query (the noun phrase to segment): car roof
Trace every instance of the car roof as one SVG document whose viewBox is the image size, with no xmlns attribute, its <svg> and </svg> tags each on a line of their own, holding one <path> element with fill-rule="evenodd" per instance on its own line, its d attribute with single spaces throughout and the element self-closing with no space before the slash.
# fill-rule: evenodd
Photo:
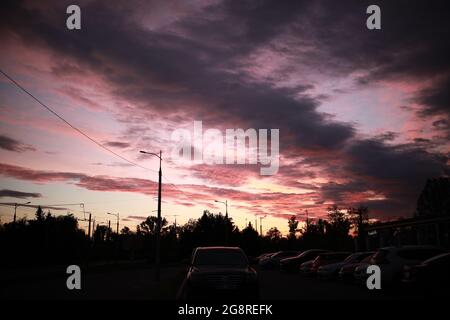
<svg viewBox="0 0 450 320">
<path fill-rule="evenodd" d="M 389 246 L 380 248 L 380 250 L 389 250 L 387 251 L 394 250 L 405 250 L 424 249 L 440 249 L 445 250 L 442 248 L 437 246 L 429 245 L 406 245 L 402 246 Z"/>
<path fill-rule="evenodd" d="M 205 247 L 197 247 L 196 250 L 243 250 L 239 247 L 235 247 L 219 246 L 207 246 Z"/>
<path fill-rule="evenodd" d="M 449 259 L 450 257 L 450 252 L 448 252 L 446 253 L 440 254 L 424 261 L 422 264 L 432 264 L 441 260 Z"/>
</svg>

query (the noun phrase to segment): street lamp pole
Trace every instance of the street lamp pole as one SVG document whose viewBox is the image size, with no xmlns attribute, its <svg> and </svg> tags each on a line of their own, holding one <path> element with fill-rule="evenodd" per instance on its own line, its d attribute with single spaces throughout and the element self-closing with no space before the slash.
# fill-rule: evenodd
<svg viewBox="0 0 450 320">
<path fill-rule="evenodd" d="M 158 157 L 160 161 L 159 162 L 159 173 L 158 196 L 158 211 L 156 231 L 156 236 L 155 269 L 155 277 L 156 281 L 160 281 L 160 249 L 161 227 L 161 197 L 162 175 L 162 170 L 161 166 L 162 162 L 162 151 L 159 152 L 159 156 L 158 154 L 144 151 L 139 151 L 142 153 L 152 155 Z"/>
<path fill-rule="evenodd" d="M 116 232 L 118 236 L 119 233 L 119 221 L 120 217 L 118 212 L 117 214 L 107 212 L 107 214 L 115 216 L 117 219 L 117 223 Z"/>
<path fill-rule="evenodd" d="M 14 206 L 14 216 L 13 221 L 15 225 L 16 222 L 16 215 L 17 207 L 29 204 L 32 202 L 28 202 L 26 203 L 21 204 L 15 203 Z"/>
<path fill-rule="evenodd" d="M 226 216 L 228 216 L 228 209 L 227 200 L 223 201 L 216 200 L 214 201 L 220 203 L 225 204 L 226 208 Z"/>
<path fill-rule="evenodd" d="M 228 207 L 227 200 L 224 201 L 214 200 L 215 202 L 225 204 L 226 210 L 226 217 L 228 220 Z M 226 226 L 225 227 L 225 242 L 227 245 L 228 241 L 228 230 Z"/>
</svg>

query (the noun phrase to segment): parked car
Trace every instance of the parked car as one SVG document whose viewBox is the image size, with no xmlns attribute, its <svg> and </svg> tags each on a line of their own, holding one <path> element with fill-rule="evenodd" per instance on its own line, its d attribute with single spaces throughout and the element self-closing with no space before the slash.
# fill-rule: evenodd
<svg viewBox="0 0 450 320">
<path fill-rule="evenodd" d="M 275 253 L 272 252 L 270 253 L 263 253 L 256 257 L 254 257 L 250 260 L 252 260 L 252 264 L 259 264 L 260 261 L 266 257 Z"/>
<path fill-rule="evenodd" d="M 375 252 L 358 252 L 349 255 L 342 261 L 325 265 L 320 266 L 317 272 L 318 278 L 329 279 L 334 279 L 338 277 L 339 272 L 341 268 L 347 265 L 354 265 L 360 262 L 369 256 L 373 255 Z"/>
<path fill-rule="evenodd" d="M 250 267 L 248 259 L 243 250 L 237 247 L 197 247 L 193 252 L 189 268 L 182 290 L 181 298 L 190 299 L 202 298 L 203 299 L 210 299 L 241 296 L 245 298 L 259 298 L 259 283 L 256 271 Z"/>
<path fill-rule="evenodd" d="M 264 268 L 269 269 L 279 269 L 280 263 L 280 261 L 286 258 L 287 258 L 299 255 L 299 251 L 280 251 L 276 253 L 262 259 L 260 261 L 259 265 Z"/>
<path fill-rule="evenodd" d="M 406 265 L 413 265 L 421 263 L 423 261 L 435 256 L 446 252 L 445 250 L 439 247 L 432 246 L 412 245 L 411 246 L 391 247 L 380 248 L 371 258 L 368 262 L 355 268 L 354 276 L 357 281 L 365 284 L 368 277 L 367 268 L 370 265 L 376 265 L 380 267 L 381 273 L 381 280 L 382 284 L 390 285 L 399 282 L 403 269 Z"/>
<path fill-rule="evenodd" d="M 408 285 L 408 288 L 418 290 L 427 296 L 439 294 L 445 290 L 450 286 L 450 253 L 444 253 L 428 259 L 417 265 L 405 265 L 403 271 L 402 282 Z"/>
<path fill-rule="evenodd" d="M 280 271 L 289 272 L 297 272 L 300 270 L 300 266 L 305 262 L 312 260 L 313 260 L 321 253 L 329 252 L 329 251 L 321 249 L 311 249 L 305 251 L 298 255 L 280 260 Z"/>
<path fill-rule="evenodd" d="M 352 263 L 346 264 L 343 266 L 341 268 L 338 275 L 339 275 L 339 279 L 345 281 L 353 281 L 354 279 L 354 273 L 356 268 L 360 266 L 365 265 L 366 269 L 369 264 L 370 260 L 374 253 L 371 254 L 359 262 Z"/>
<path fill-rule="evenodd" d="M 312 273 L 312 269 L 314 261 L 315 260 L 310 260 L 305 262 L 300 265 L 299 270 L 302 274 L 309 275 Z"/>
<path fill-rule="evenodd" d="M 317 256 L 314 260 L 313 264 L 311 268 L 311 274 L 317 274 L 318 271 L 320 267 L 339 262 L 341 262 L 351 254 L 350 252 L 331 252 L 327 253 L 322 253 Z"/>
</svg>

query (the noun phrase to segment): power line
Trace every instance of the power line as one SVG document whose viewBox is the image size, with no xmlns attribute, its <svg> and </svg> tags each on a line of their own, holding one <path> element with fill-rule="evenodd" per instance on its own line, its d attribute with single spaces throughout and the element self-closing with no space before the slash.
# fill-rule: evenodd
<svg viewBox="0 0 450 320">
<path fill-rule="evenodd" d="M 80 129 L 73 125 L 41 101 L 21 85 L 1 69 L 0 68 L 0 72 L 9 80 L 20 89 L 32 98 L 51 113 L 73 129 L 100 147 L 107 151 L 126 162 L 133 165 L 149 171 L 158 172 L 140 165 L 137 163 L 122 156 L 91 137 Z"/>
</svg>

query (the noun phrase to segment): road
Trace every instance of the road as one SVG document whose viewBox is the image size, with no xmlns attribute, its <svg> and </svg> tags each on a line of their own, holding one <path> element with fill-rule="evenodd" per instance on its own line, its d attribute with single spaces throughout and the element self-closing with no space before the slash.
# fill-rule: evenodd
<svg viewBox="0 0 450 320">
<path fill-rule="evenodd" d="M 277 271 L 269 270 L 264 270 L 259 272 L 261 284 L 261 298 L 269 300 L 383 300 L 414 299 L 418 297 L 411 292 L 406 292 L 400 289 L 392 289 L 370 290 L 363 285 L 351 283 L 347 283 L 336 280 L 323 280 L 299 274 L 288 274 Z"/>
<path fill-rule="evenodd" d="M 66 286 L 66 275 L 63 269 L 52 275 L 43 276 L 35 275 L 12 281 L 2 282 L 0 292 L 0 299 L 10 298 L 15 299 L 138 299 L 154 299 L 171 300 L 175 298 L 185 274 L 185 267 L 178 265 L 163 267 L 161 274 L 161 281 L 159 285 L 154 279 L 154 272 L 151 266 L 146 264 L 140 264 L 129 266 L 117 266 L 105 268 L 98 268 L 82 274 L 82 290 L 68 290 Z M 265 271 L 259 271 L 261 286 L 261 299 L 266 300 L 366 300 L 414 298 L 410 293 L 388 290 L 369 290 L 363 286 L 332 281 L 326 281 L 295 274 L 286 274 L 275 271 Z"/>
</svg>

